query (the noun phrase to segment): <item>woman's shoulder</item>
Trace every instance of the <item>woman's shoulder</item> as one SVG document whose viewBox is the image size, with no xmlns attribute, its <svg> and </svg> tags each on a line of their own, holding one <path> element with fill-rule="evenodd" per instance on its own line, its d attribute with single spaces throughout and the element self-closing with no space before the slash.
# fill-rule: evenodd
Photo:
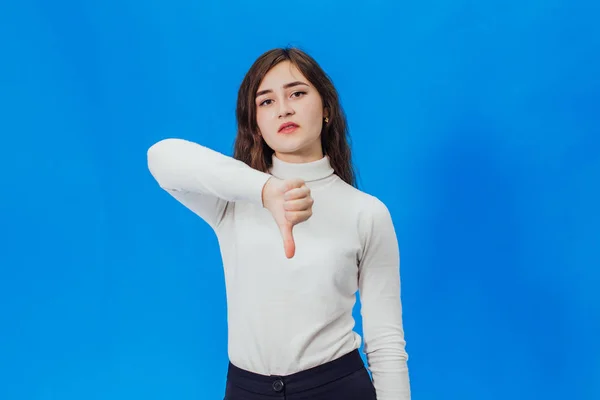
<svg viewBox="0 0 600 400">
<path fill-rule="evenodd" d="M 368 191 L 349 184 L 339 178 L 337 185 L 337 191 L 338 189 L 345 205 L 353 205 L 361 215 L 367 216 L 373 218 L 387 218 L 389 215 L 389 210 L 387 206 L 380 198 Z"/>
</svg>

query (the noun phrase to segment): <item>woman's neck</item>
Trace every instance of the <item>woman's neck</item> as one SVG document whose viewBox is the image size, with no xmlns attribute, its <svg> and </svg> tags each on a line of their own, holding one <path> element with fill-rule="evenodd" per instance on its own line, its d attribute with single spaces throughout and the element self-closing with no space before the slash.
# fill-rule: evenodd
<svg viewBox="0 0 600 400">
<path fill-rule="evenodd" d="M 276 152 L 275 155 L 278 159 L 287 163 L 292 163 L 296 164 L 313 162 L 322 159 L 324 156 L 322 152 L 318 153 L 307 154 L 295 153 L 280 153 Z"/>
<path fill-rule="evenodd" d="M 273 155 L 272 160 L 272 166 L 270 173 L 277 178 L 284 179 L 299 178 L 308 181 L 320 180 L 333 174 L 334 171 L 327 156 L 323 156 L 316 160 L 308 162 L 290 162 L 280 159 L 277 155 Z"/>
</svg>

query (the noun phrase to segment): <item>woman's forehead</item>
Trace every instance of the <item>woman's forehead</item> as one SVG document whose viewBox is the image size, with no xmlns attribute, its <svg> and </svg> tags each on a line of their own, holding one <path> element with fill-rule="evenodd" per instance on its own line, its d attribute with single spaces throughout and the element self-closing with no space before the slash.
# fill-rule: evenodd
<svg viewBox="0 0 600 400">
<path fill-rule="evenodd" d="M 310 85 L 306 78 L 294 64 L 288 61 L 285 61 L 278 64 L 268 71 L 261 83 L 257 91 L 268 90 L 273 90 L 281 88 L 288 84 L 296 81 L 300 81 Z"/>
</svg>

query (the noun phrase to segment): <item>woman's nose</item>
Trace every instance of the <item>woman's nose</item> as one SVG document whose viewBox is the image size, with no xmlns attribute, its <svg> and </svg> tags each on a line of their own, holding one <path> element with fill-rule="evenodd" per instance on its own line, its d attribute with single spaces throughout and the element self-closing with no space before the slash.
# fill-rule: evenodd
<svg viewBox="0 0 600 400">
<path fill-rule="evenodd" d="M 283 101 L 279 103 L 279 116 L 280 118 L 295 114 L 293 109 L 289 103 L 285 101 Z"/>
</svg>

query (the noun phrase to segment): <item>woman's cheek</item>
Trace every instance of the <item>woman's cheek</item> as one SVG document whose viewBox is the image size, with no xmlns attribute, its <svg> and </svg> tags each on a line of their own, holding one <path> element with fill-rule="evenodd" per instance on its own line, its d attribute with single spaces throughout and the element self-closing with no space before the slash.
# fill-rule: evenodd
<svg viewBox="0 0 600 400">
<path fill-rule="evenodd" d="M 269 131 L 269 126 L 272 130 L 273 120 L 277 119 L 277 115 L 276 111 L 272 108 L 266 110 L 260 110 L 257 115 L 257 123 L 261 132 Z"/>
</svg>

